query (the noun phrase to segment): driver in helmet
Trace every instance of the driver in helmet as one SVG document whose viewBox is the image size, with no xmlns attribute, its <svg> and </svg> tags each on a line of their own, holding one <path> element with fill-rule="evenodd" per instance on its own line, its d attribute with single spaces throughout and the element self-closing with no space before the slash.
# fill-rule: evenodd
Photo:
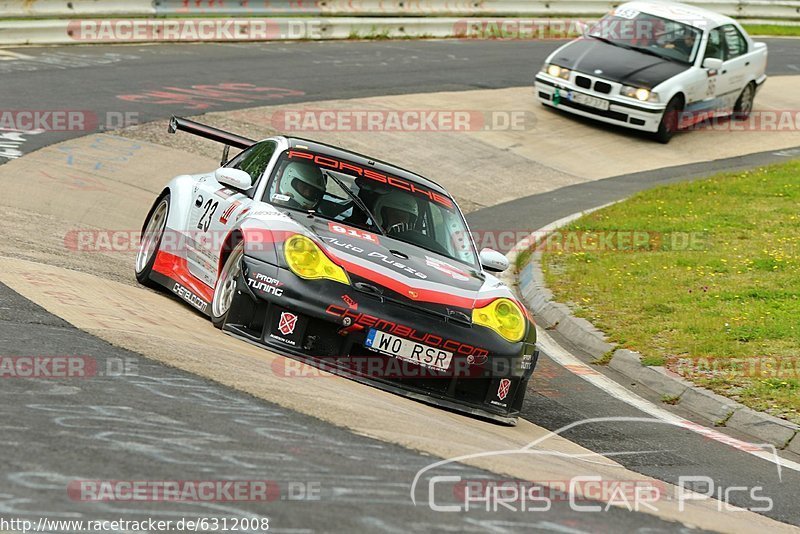
<svg viewBox="0 0 800 534">
<path fill-rule="evenodd" d="M 396 234 L 408 231 L 414 229 L 418 216 L 419 210 L 417 202 L 410 195 L 397 191 L 392 191 L 379 197 L 376 202 L 374 212 L 379 224 L 389 234 Z"/>
<path fill-rule="evenodd" d="M 305 162 L 290 162 L 285 168 L 277 192 L 289 198 L 284 203 L 294 207 L 306 210 L 315 210 L 325 194 L 327 179 L 316 165 Z"/>
</svg>

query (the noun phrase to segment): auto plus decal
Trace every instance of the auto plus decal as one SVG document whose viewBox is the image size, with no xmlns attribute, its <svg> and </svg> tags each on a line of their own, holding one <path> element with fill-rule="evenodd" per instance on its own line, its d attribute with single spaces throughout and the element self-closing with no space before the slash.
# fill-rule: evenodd
<svg viewBox="0 0 800 534">
<path fill-rule="evenodd" d="M 373 251 L 366 254 L 365 257 L 372 258 L 379 261 L 395 270 L 412 275 L 424 281 L 429 277 L 424 273 L 412 268 L 388 255 L 377 251 Z M 322 239 L 328 244 L 355 254 L 364 255 L 366 251 L 362 248 L 340 240 L 334 237 L 327 237 L 323 236 Z"/>
<path fill-rule="evenodd" d="M 395 269 L 412 275 L 423 280 L 428 279 L 427 275 L 408 266 L 381 252 L 373 251 L 368 254 L 368 257 L 378 259 L 384 263 L 389 265 Z"/>
<path fill-rule="evenodd" d="M 362 254 L 366 251 L 364 249 L 343 241 L 341 241 L 334 237 L 328 237 L 322 236 L 322 238 L 325 242 L 329 244 L 357 254 Z"/>
</svg>

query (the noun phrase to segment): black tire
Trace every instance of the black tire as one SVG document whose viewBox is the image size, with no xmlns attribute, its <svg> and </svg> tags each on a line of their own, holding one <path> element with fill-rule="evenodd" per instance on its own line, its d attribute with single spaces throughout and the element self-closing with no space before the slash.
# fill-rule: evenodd
<svg viewBox="0 0 800 534">
<path fill-rule="evenodd" d="M 732 118 L 735 120 L 744 120 L 748 119 L 753 109 L 756 90 L 755 84 L 751 81 L 743 90 L 734 106 Z"/>
<path fill-rule="evenodd" d="M 148 214 L 141 237 L 140 247 L 136 257 L 134 269 L 136 278 L 139 283 L 148 287 L 157 288 L 158 284 L 152 281 L 150 277 L 163 236 L 165 229 L 170 206 L 170 194 L 166 193 L 158 199 Z"/>
<path fill-rule="evenodd" d="M 233 247 L 227 256 L 219 275 L 214 291 L 210 308 L 212 324 L 219 329 L 223 327 L 233 300 L 235 298 L 236 280 L 241 269 L 241 261 L 244 251 L 244 241 L 239 240 Z"/>
<path fill-rule="evenodd" d="M 679 120 L 679 116 L 682 111 L 682 100 L 678 97 L 673 97 L 669 102 L 662 117 L 658 130 L 654 137 L 657 141 L 663 144 L 668 144 L 678 130 Z"/>
</svg>

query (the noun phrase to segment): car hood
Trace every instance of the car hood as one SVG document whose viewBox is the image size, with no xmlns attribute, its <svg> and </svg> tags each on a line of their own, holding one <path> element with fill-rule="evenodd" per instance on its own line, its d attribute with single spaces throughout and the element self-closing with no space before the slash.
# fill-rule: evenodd
<svg viewBox="0 0 800 534">
<path fill-rule="evenodd" d="M 469 266 L 435 253 L 390 237 L 329 221 L 317 219 L 306 226 L 324 246 L 329 255 L 347 271 L 355 288 L 370 292 L 376 289 L 381 296 L 403 303 L 446 315 L 448 310 L 470 312 L 477 301 L 490 296 L 492 286 L 486 275 Z"/>
<path fill-rule="evenodd" d="M 566 45 L 553 55 L 549 62 L 568 69 L 627 85 L 652 89 L 667 80 L 691 68 L 689 65 L 658 58 L 647 54 L 613 45 L 593 38 L 581 38 Z"/>
</svg>

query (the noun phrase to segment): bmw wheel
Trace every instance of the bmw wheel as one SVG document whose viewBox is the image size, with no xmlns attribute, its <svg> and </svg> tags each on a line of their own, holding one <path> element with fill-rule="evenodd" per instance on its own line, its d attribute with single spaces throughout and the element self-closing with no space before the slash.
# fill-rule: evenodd
<svg viewBox="0 0 800 534">
<path fill-rule="evenodd" d="M 668 144 L 678 130 L 679 124 L 679 115 L 682 110 L 681 101 L 679 97 L 673 97 L 669 102 L 662 117 L 657 133 L 655 135 L 656 140 L 663 144 Z"/>
<path fill-rule="evenodd" d="M 751 81 L 743 90 L 734 107 L 733 114 L 734 120 L 746 120 L 750 115 L 754 107 L 755 87 Z"/>
</svg>

